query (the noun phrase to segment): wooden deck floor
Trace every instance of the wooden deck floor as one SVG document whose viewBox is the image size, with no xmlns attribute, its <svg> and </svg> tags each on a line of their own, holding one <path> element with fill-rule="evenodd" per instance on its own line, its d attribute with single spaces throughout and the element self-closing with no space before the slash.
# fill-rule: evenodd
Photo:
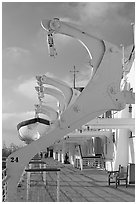
<svg viewBox="0 0 137 204">
<path fill-rule="evenodd" d="M 49 167 L 57 167 L 61 169 L 60 174 L 60 202 L 135 202 L 135 186 L 131 185 L 126 188 L 123 184 L 116 189 L 113 185 L 109 188 L 107 181 L 107 173 L 103 171 L 99 170 L 86 170 L 82 171 L 75 169 L 70 165 L 66 165 L 49 158 L 44 160 Z M 29 193 L 29 197 L 28 201 L 26 199 L 26 181 L 27 177 L 25 173 L 24 180 L 21 185 L 22 186 L 17 188 L 18 195 L 17 201 L 20 202 L 57 202 L 56 181 L 56 172 L 47 172 L 47 185 L 45 186 L 42 180 L 42 174 L 39 173 L 31 174 L 31 185 Z"/>
</svg>

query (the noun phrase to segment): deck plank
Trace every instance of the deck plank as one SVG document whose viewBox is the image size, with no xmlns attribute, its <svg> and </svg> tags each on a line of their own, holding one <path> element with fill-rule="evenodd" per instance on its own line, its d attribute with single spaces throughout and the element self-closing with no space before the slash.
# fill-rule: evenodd
<svg viewBox="0 0 137 204">
<path fill-rule="evenodd" d="M 60 202 L 117 202 L 135 202 L 135 186 L 133 185 L 127 187 L 129 188 L 125 188 L 125 186 L 121 186 L 116 189 L 113 185 L 110 188 L 107 183 L 107 176 L 106 172 L 92 169 L 93 170 L 85 170 L 81 171 L 73 168 L 69 163 L 69 165 L 65 165 L 50 158 L 42 160 L 46 162 L 48 167 L 55 168 L 53 167 L 60 168 Z M 24 180 L 17 192 L 18 202 L 56 202 L 57 198 L 56 186 L 57 184 L 57 177 L 56 172 L 47 172 L 47 185 L 45 186 L 42 178 L 42 174 L 40 173 L 31 174 L 31 185 L 29 193 L 29 201 L 26 200 L 26 183 L 27 177 L 25 173 L 23 179 Z"/>
</svg>

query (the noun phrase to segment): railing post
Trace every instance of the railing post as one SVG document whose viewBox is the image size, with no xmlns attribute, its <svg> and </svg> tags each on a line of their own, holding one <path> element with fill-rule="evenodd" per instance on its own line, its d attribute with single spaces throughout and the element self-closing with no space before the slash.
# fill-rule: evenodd
<svg viewBox="0 0 137 204">
<path fill-rule="evenodd" d="M 7 199 L 7 183 L 5 182 L 2 186 L 2 202 L 5 202 Z"/>
<path fill-rule="evenodd" d="M 57 171 L 57 202 L 59 202 L 59 197 L 60 191 L 59 187 L 60 189 L 60 171 Z"/>
<path fill-rule="evenodd" d="M 43 179 L 45 187 L 47 182 L 46 181 L 46 171 L 43 171 Z M 46 164 L 44 164 L 44 168 L 46 168 Z"/>
<path fill-rule="evenodd" d="M 27 172 L 27 202 L 29 200 L 29 196 L 30 184 L 30 180 L 31 172 Z M 28 166 L 31 170 L 31 166 L 33 165 L 29 164 Z"/>
<path fill-rule="evenodd" d="M 27 202 L 29 198 L 30 183 L 30 172 L 27 172 Z"/>
<path fill-rule="evenodd" d="M 83 169 L 83 160 L 84 159 L 80 158 L 80 164 L 81 172 Z"/>
<path fill-rule="evenodd" d="M 39 166 L 40 170 L 42 168 L 42 164 L 40 162 Z M 42 173 L 41 171 L 40 173 Z"/>
</svg>

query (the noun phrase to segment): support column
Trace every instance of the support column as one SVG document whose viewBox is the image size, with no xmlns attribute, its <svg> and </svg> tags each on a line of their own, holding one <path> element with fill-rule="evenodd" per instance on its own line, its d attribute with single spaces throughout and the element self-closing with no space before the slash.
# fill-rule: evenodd
<svg viewBox="0 0 137 204">
<path fill-rule="evenodd" d="M 87 156 L 87 143 L 86 142 L 82 142 L 81 145 L 82 156 Z"/>
<path fill-rule="evenodd" d="M 130 130 L 128 129 L 119 129 L 118 132 L 118 136 L 117 147 L 115 160 L 114 165 L 114 170 L 118 170 L 119 165 L 126 166 L 128 165 L 129 161 L 129 144 Z M 119 118 L 130 118 L 132 117 L 132 113 L 129 112 L 129 104 L 127 104 L 125 109 L 121 111 L 121 117 Z"/>
<path fill-rule="evenodd" d="M 88 139 L 87 142 L 87 153 L 88 155 L 92 155 L 93 151 L 92 153 L 92 144 L 93 146 L 92 142 L 92 138 L 90 139 Z"/>
<path fill-rule="evenodd" d="M 129 163 L 135 163 L 135 138 L 130 138 L 129 141 Z"/>
<path fill-rule="evenodd" d="M 63 141 L 62 150 L 62 163 L 64 163 L 65 154 L 67 150 L 67 146 L 66 141 Z"/>
<path fill-rule="evenodd" d="M 56 157 L 56 151 L 54 149 L 53 154 L 53 158 L 55 161 Z"/>
<path fill-rule="evenodd" d="M 61 161 L 60 156 L 61 152 L 59 148 L 58 151 L 58 161 L 60 162 Z"/>
<path fill-rule="evenodd" d="M 75 144 L 74 143 L 70 143 L 69 146 L 69 161 L 73 166 L 74 164 L 74 160 L 75 148 Z"/>
</svg>

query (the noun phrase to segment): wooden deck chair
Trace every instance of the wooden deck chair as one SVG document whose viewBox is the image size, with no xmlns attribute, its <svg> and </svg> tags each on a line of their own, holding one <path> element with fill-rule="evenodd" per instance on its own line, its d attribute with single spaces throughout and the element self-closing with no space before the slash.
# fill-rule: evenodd
<svg viewBox="0 0 137 204">
<path fill-rule="evenodd" d="M 110 186 L 111 183 L 115 183 L 116 189 L 119 184 L 120 186 L 120 181 L 125 181 L 126 182 L 126 186 L 127 188 L 128 178 L 128 166 L 124 167 L 121 165 L 119 165 L 119 170 L 117 171 L 109 171 L 108 174 L 108 185 Z"/>
<path fill-rule="evenodd" d="M 120 181 L 125 181 L 126 187 L 127 189 L 128 181 L 128 166 L 124 167 L 120 165 L 119 166 L 119 171 L 117 175 L 116 176 L 116 189 L 119 184 L 120 186 Z"/>
</svg>

